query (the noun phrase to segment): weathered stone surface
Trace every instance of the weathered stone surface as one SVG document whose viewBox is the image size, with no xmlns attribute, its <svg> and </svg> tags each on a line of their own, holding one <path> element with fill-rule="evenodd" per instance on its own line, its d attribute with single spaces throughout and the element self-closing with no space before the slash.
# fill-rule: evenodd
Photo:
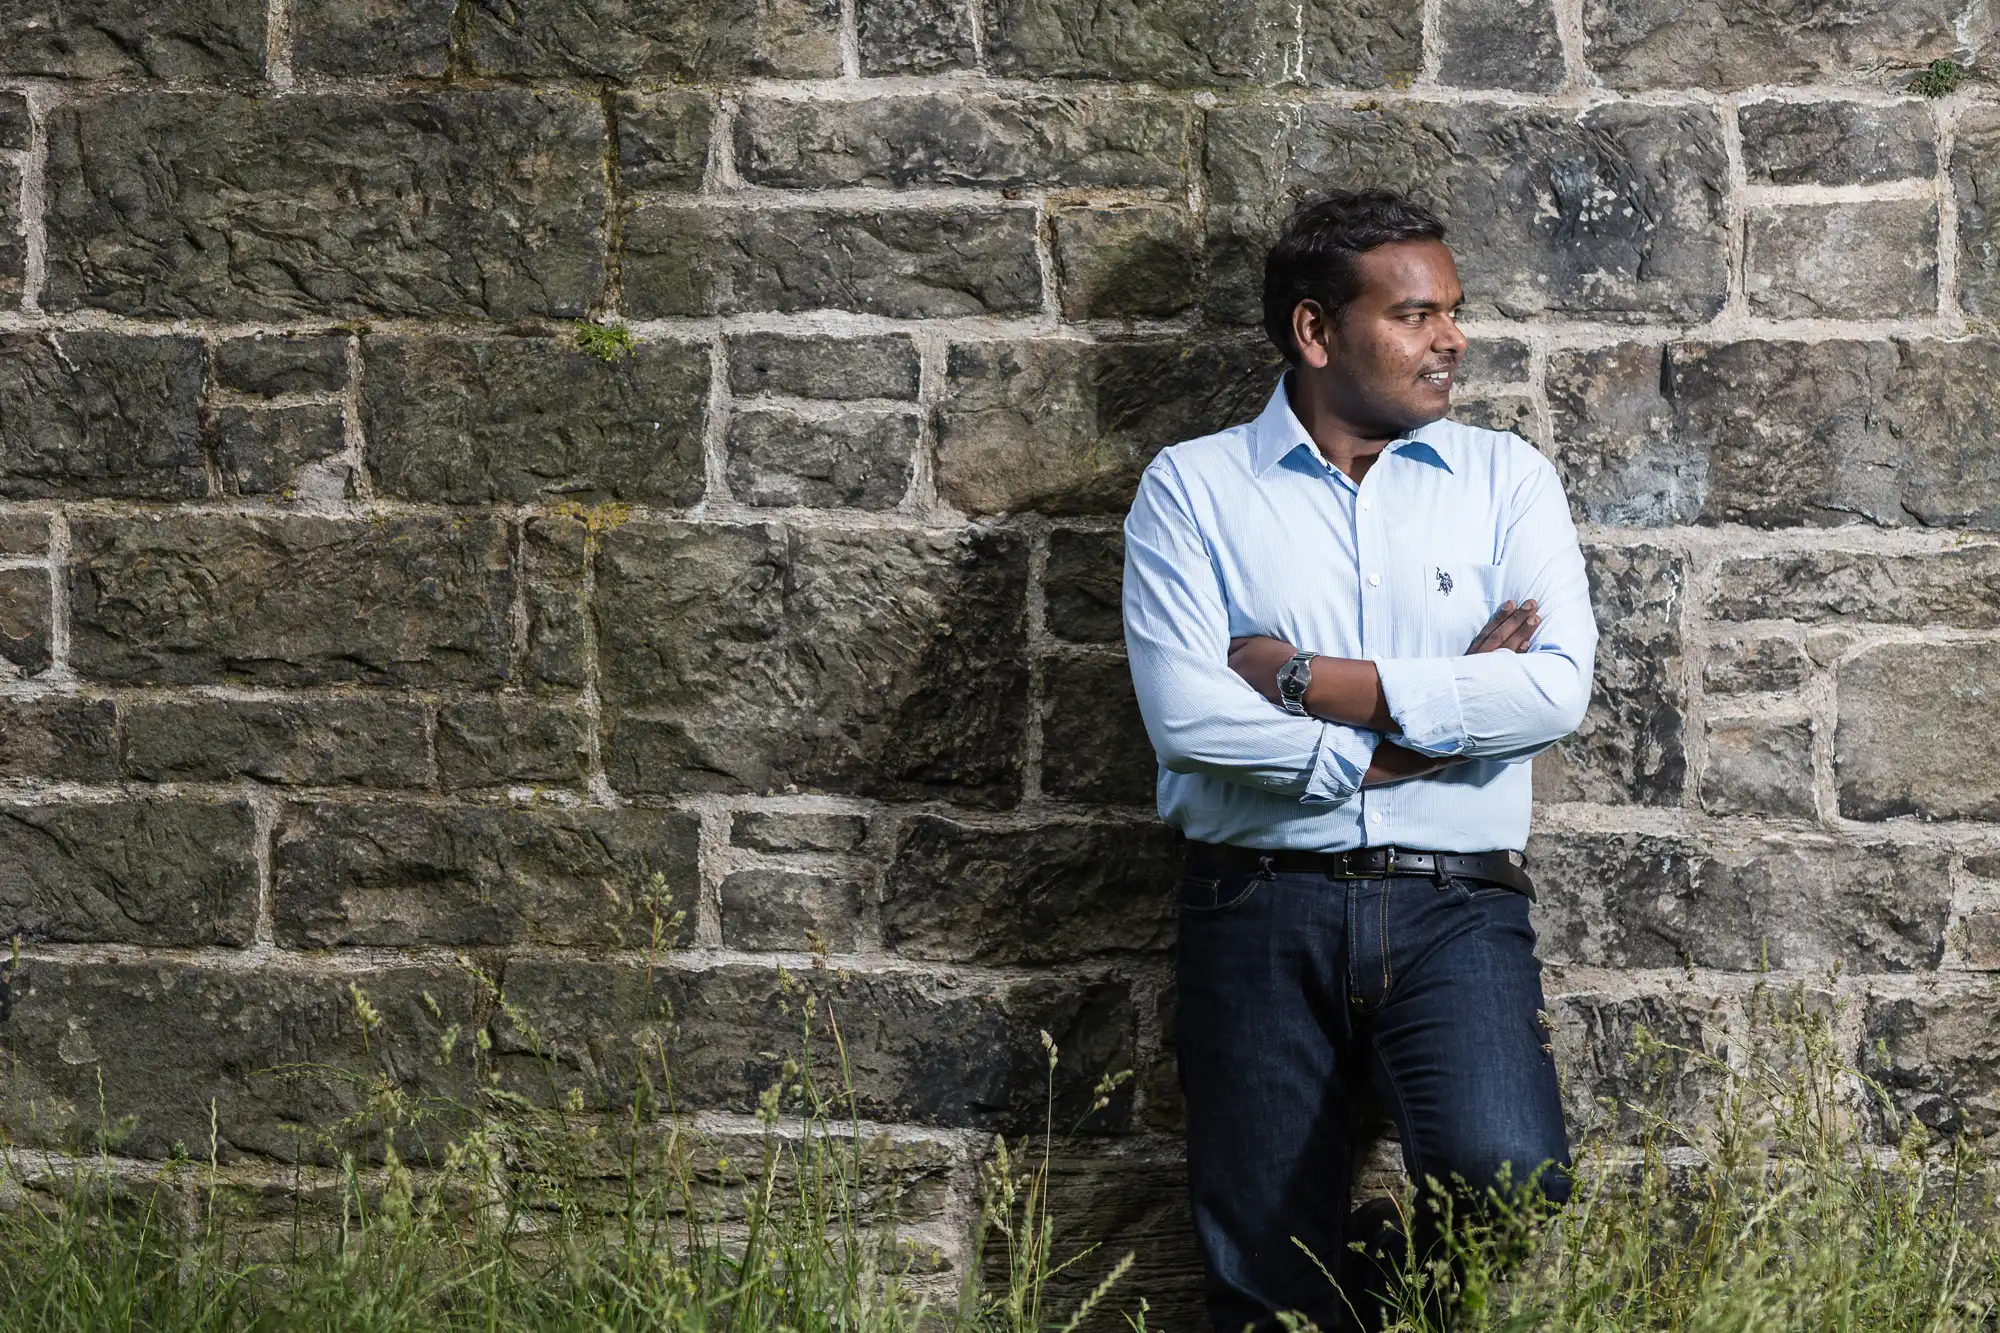
<svg viewBox="0 0 2000 1333">
<path fill-rule="evenodd" d="M 420 0 L 388 6 L 373 0 L 296 0 L 291 9 L 294 65 L 300 70 L 335 76 L 439 76 L 445 73 L 449 55 L 454 0 Z"/>
<path fill-rule="evenodd" d="M 1687 580 L 1683 557 L 1661 547 L 1592 545 L 1585 550 L 1594 612 L 1601 636 L 1591 702 L 1581 726 L 1535 761 L 1535 792 L 1540 799 L 1678 805 L 1686 771 L 1684 743 L 1685 699 L 1680 682 L 1684 648 L 1680 618 Z"/>
<path fill-rule="evenodd" d="M 808 337 L 771 333 L 754 333 L 731 337 L 728 348 L 731 390 L 737 395 L 776 394 L 837 401 L 877 398 L 916 399 L 919 387 L 920 363 L 913 341 L 904 334 L 857 338 Z"/>
<path fill-rule="evenodd" d="M 1908 69 L 1962 54 L 1955 27 L 1964 6 L 1955 0 L 1810 0 L 1802 5 L 1746 7 L 1723 0 L 1586 0 L 1583 16 L 1587 63 L 1607 87 L 1626 89 L 1700 87 L 1720 91 L 1762 84 L 1878 81 L 1883 70 Z"/>
<path fill-rule="evenodd" d="M 0 494 L 12 498 L 100 497 L 174 499 L 204 495 L 207 485 L 201 457 L 199 416 L 203 372 L 201 343 L 190 336 L 125 336 L 92 329 L 46 334 L 0 333 Z"/>
<path fill-rule="evenodd" d="M 1066 1219 L 1063 1225 L 1079 1251 L 1095 1246 L 1076 1266 L 1052 1277 L 1045 1298 L 1063 1309 L 1074 1309 L 1124 1256 L 1132 1255 L 1131 1266 L 1099 1309 L 1101 1314 L 1137 1316 L 1142 1298 L 1149 1327 L 1196 1329 L 1208 1324 L 1202 1294 L 1202 1263 L 1190 1214 L 1183 1153 L 1155 1142 L 1111 1142 L 1088 1146 L 1060 1146 L 1049 1157 L 1047 1180 L 1049 1216 Z M 986 1277 L 1004 1282 L 1004 1257 L 997 1246 L 988 1248 Z"/>
<path fill-rule="evenodd" d="M 32 697 L 0 700 L 0 776 L 92 782 L 114 781 L 119 774 L 115 707 L 110 701 L 67 696 Z"/>
<path fill-rule="evenodd" d="M 1225 6 L 1207 5 L 1191 0 L 1120 0 L 1083 11 L 1055 0 L 975 0 L 982 4 L 986 55 L 990 71 L 1001 75 L 1102 79 L 1179 86 L 1269 84 L 1299 81 L 1317 85 L 1369 88 L 1409 81 L 1421 68 L 1421 15 L 1417 8 L 1397 0 L 1307 0 L 1302 6 L 1265 0 Z"/>
<path fill-rule="evenodd" d="M 0 149 L 21 150 L 29 147 L 32 129 L 32 120 L 25 95 L 18 92 L 0 92 Z"/>
<path fill-rule="evenodd" d="M 727 442 L 727 478 L 734 498 L 755 505 L 831 507 L 883 510 L 896 508 L 907 490 L 920 431 L 920 419 L 914 412 L 843 409 L 831 415 L 804 416 L 788 410 L 743 408 L 730 415 Z"/>
<path fill-rule="evenodd" d="M 1837 677 L 1838 721 L 1833 744 L 1841 815 L 1858 819 L 1882 819 L 1913 814 L 1928 819 L 2000 819 L 2000 766 L 1989 740 L 2000 726 L 2000 644 L 1975 642 L 1950 644 L 1885 644 L 1865 651 L 1840 665 Z"/>
<path fill-rule="evenodd" d="M 699 188 L 707 168 L 715 109 L 712 97 L 694 91 L 676 89 L 653 93 L 619 92 L 614 99 L 620 183 L 629 191 L 692 191 Z"/>
<path fill-rule="evenodd" d="M 1150 806 L 1156 797 L 1157 761 L 1140 715 L 1128 665 L 1122 654 L 1066 654 L 1043 659 L 1043 684 L 1041 785 L 1044 794 L 1057 799 Z"/>
<path fill-rule="evenodd" d="M 1533 398 L 1526 394 L 1495 394 L 1491 395 L 1474 395 L 1455 399 L 1451 411 L 1450 420 L 1485 429 L 1512 433 L 1532 442 L 1537 442 L 1537 411 Z"/>
<path fill-rule="evenodd" d="M 405 1095 L 466 1103 L 477 1083 L 461 1039 L 456 1061 L 437 1061 L 447 1026 L 475 1032 L 486 1022 L 486 1002 L 467 975 L 456 968 L 346 968 L 323 974 L 287 969 L 212 969 L 184 963 L 63 963 L 29 960 L 12 973 L 4 1031 L 14 1106 L 35 1105 L 38 1114 L 10 1116 L 10 1128 L 20 1140 L 46 1147 L 89 1146 L 103 1118 L 132 1121 L 119 1153 L 148 1159 L 208 1149 L 213 1106 L 218 1156 L 225 1163 L 252 1157 L 335 1160 L 327 1128 L 365 1111 L 376 1077 L 385 1077 Z M 405 1160 L 421 1164 L 440 1143 L 440 1122 L 399 1128 L 395 1145 Z M 358 1017 L 351 987 L 363 993 L 383 1021 L 371 1032 Z"/>
<path fill-rule="evenodd" d="M 347 383 L 346 339 L 340 336 L 260 334 L 221 341 L 214 349 L 215 382 L 226 390 L 263 397 L 295 393 L 340 394 Z"/>
<path fill-rule="evenodd" d="M 867 837 L 868 821 L 861 815 L 801 812 L 738 812 L 732 817 L 731 840 L 735 845 L 773 853 L 811 851 L 840 853 L 857 850 Z"/>
<path fill-rule="evenodd" d="M 970 4 L 955 0 L 857 0 L 858 45 L 862 73 L 871 75 L 931 73 L 974 65 L 976 54 L 971 25 Z"/>
<path fill-rule="evenodd" d="M 51 665 L 52 585 L 45 571 L 32 568 L 0 569 L 0 659 L 13 669 L 10 674 L 32 676 L 46 671 Z"/>
<path fill-rule="evenodd" d="M 823 530 L 774 524 L 735 526 L 634 522 L 605 534 L 595 562 L 601 690 L 608 712 L 605 762 L 613 785 L 624 791 L 775 790 L 790 786 L 889 797 L 949 796 L 956 801 L 1010 804 L 1017 796 L 1026 718 L 1025 544 L 1013 535 L 991 531 Z"/>
<path fill-rule="evenodd" d="M 1161 447 L 1255 418 L 1275 384 L 1280 361 L 1267 343 L 1246 337 L 1224 341 L 1180 339 L 1091 343 L 1044 341 L 954 343 L 948 351 L 946 396 L 939 409 L 937 477 L 941 496 L 975 515 L 1032 509 L 1055 514 L 1124 513 L 1144 467 Z"/>
<path fill-rule="evenodd" d="M 1946 624 L 1970 628 L 2000 628 L 2000 544 L 1972 544 L 1919 555 L 1886 555 L 1863 551 L 1814 550 L 1770 556 L 1737 557 L 1723 562 L 1707 604 L 1710 616 L 1722 620 L 1788 619 L 1876 624 Z"/>
<path fill-rule="evenodd" d="M 265 409 L 226 406 L 216 414 L 216 459 L 225 495 L 278 495 L 292 489 L 301 469 L 335 457 L 346 449 L 345 411 L 339 404 L 305 404 Z"/>
<path fill-rule="evenodd" d="M 154 518 L 74 517 L 71 522 L 72 665 L 86 679 L 155 684 L 238 682 L 268 684 L 359 682 L 387 684 L 504 683 L 508 675 L 510 579 L 506 528 L 497 520 L 257 518 L 181 514 Z"/>
<path fill-rule="evenodd" d="M 1529 379 L 1531 354 L 1526 344 L 1514 339 L 1481 337 L 1470 341 L 1463 354 L 1453 391 L 1469 389 L 1475 392 L 1487 392 L 1499 385 L 1525 385 Z"/>
<path fill-rule="evenodd" d="M 436 740 L 440 779 L 447 789 L 516 785 L 579 785 L 584 781 L 588 747 L 588 720 L 580 705 L 548 702 L 509 695 L 442 705 L 438 712 Z"/>
<path fill-rule="evenodd" d="M 201 80 L 256 78 L 263 73 L 266 44 L 266 7 L 262 0 L 217 0 L 197 5 L 162 3 L 158 0 L 9 0 L 0 6 L 0 74 L 87 79 L 122 78 Z"/>
<path fill-rule="evenodd" d="M 1401 104 L 1372 110 L 1295 104 L 1226 106 L 1209 113 L 1206 163 L 1210 190 L 1208 310 L 1219 317 L 1252 324 L 1261 319 L 1262 259 L 1292 198 L 1356 178 L 1406 191 L 1446 219 L 1472 317 L 1566 315 L 1621 321 L 1700 321 L 1719 311 L 1727 286 L 1726 160 L 1719 125 L 1709 109 L 1621 104 L 1603 105 L 1580 114 L 1498 106 Z"/>
<path fill-rule="evenodd" d="M 15 163 L 0 161 L 0 309 L 18 305 L 24 289 L 26 258 L 26 231 L 21 213 L 21 174 Z"/>
<path fill-rule="evenodd" d="M 471 56 L 481 73 L 549 78 L 717 80 L 759 76 L 786 78 L 832 77 L 840 73 L 838 5 L 831 0 L 553 0 L 536 4 L 514 0 L 473 0 L 471 7 Z"/>
<path fill-rule="evenodd" d="M 1932 313 L 1937 304 L 1937 215 L 1935 205 L 1925 201 L 1895 200 L 1841 204 L 1778 206 L 1751 211 L 1745 279 L 1750 310 L 1774 318 L 1896 318 Z"/>
<path fill-rule="evenodd" d="M 1838 961 L 1850 970 L 1900 972 L 1933 968 L 1941 956 L 1952 901 L 1945 849 L 1884 843 L 1854 843 L 1823 835 L 1716 832 L 1697 838 L 1631 834 L 1536 835 L 1527 852 L 1540 895 L 1536 918 L 1544 959 L 1591 966 L 1672 968 L 1687 964 L 1728 969 L 1818 970 Z"/>
<path fill-rule="evenodd" d="M 727 209 L 706 201 L 700 205 L 656 204 L 638 209 L 625 224 L 623 274 L 628 311 L 638 317 L 832 309 L 910 318 L 1022 312 L 1041 308 L 1041 276 L 1035 249 L 1036 214 L 1030 209 L 969 207 L 943 210 L 800 208 Z"/>
<path fill-rule="evenodd" d="M 833 952 L 850 952 L 857 947 L 862 910 L 864 886 L 849 878 L 815 872 L 756 867 L 727 875 L 720 886 L 719 914 L 722 943 L 728 948 L 802 951 L 814 941 Z"/>
<path fill-rule="evenodd" d="M 1054 252 L 1061 310 L 1066 319 L 1170 317 L 1191 308 L 1195 301 L 1195 241 L 1192 220 L 1180 205 L 1078 205 L 1057 209 L 1054 222 Z"/>
<path fill-rule="evenodd" d="M 1969 314 L 1990 319 L 2000 315 L 2000 107 L 1975 103 L 1965 108 L 1958 119 L 1951 162 L 1951 175 L 1958 213 L 1958 271 L 1961 307 Z"/>
<path fill-rule="evenodd" d="M 1812 666 L 1802 646 L 1796 640 L 1782 637 L 1725 635 L 1713 641 L 1709 646 L 1702 679 L 1705 690 L 1719 694 L 1765 692 L 1794 689 L 1805 682 Z"/>
<path fill-rule="evenodd" d="M 1855 102 L 1772 102 L 1746 104 L 1738 112 L 1746 177 L 1751 184 L 1840 186 L 1933 176 L 1937 167 L 1934 130 L 1931 116 L 1921 104 L 1906 102 L 1883 105 Z"/>
<path fill-rule="evenodd" d="M 614 362 L 606 362 L 568 341 L 553 339 L 457 339 L 428 336 L 365 340 L 363 416 L 378 493 L 417 500 L 461 504 L 570 498 L 583 502 L 614 500 L 680 506 L 699 500 L 704 486 L 702 444 L 709 380 L 709 353 L 698 345 L 648 340 Z"/>
<path fill-rule="evenodd" d="M 1110 188 L 1176 187 L 1183 180 L 1190 113 L 1184 102 L 1100 94 L 993 97 L 960 94 L 922 93 L 843 101 L 746 98 L 736 121 L 735 146 L 738 174 L 751 183 L 790 188 L 929 185 L 1044 186 Z"/>
<path fill-rule="evenodd" d="M 1116 532 L 1095 532 L 1058 529 L 1051 532 L 1043 582 L 1045 598 L 1044 623 L 1051 636 L 1073 642 L 1115 642 L 1122 639 L 1122 599 L 1123 553 L 1122 536 Z"/>
<path fill-rule="evenodd" d="M 28 512 L 18 512 L 0 515 L 0 554 L 39 556 L 47 552 L 50 542 L 49 520 L 44 514 Z"/>
<path fill-rule="evenodd" d="M 1552 0 L 1444 0 L 1438 15 L 1438 39 L 1443 50 L 1438 80 L 1447 85 L 1476 88 L 1501 88 L 1550 93 L 1561 86 L 1566 72 Z"/>
<path fill-rule="evenodd" d="M 319 803 L 287 806 L 275 835 L 273 885 L 277 938 L 285 945 L 309 948 L 362 945 L 393 947 L 505 945 L 523 943 L 602 947 L 643 945 L 650 937 L 651 923 L 644 897 L 652 874 L 661 873 L 678 907 L 691 907 L 696 889 L 697 818 L 689 813 L 630 809 L 565 809 L 476 806 L 452 808 Z"/>
<path fill-rule="evenodd" d="M 183 945 L 242 945 L 251 941 L 257 894 L 252 812 L 242 803 L 209 804 L 183 800 L 118 800 L 101 804 L 0 804 L 0 930 L 33 941 Z"/>
<path fill-rule="evenodd" d="M 1812 746 L 1815 727 L 1809 718 L 1782 719 L 1762 714 L 1713 716 L 1707 720 L 1707 754 L 1700 780 L 1702 808 L 1716 814 L 1760 814 L 1812 818 L 1816 809 L 1813 787 Z"/>
<path fill-rule="evenodd" d="M 178 699 L 143 699 L 127 703 L 123 713 L 126 765 L 134 778 L 157 782 L 226 781 L 242 777 L 283 785 L 354 785 L 376 787 L 422 787 L 431 776 L 420 703 L 382 698 L 307 698 L 280 700 L 249 700 L 196 697 Z"/>
<path fill-rule="evenodd" d="M 522 526 L 520 578 L 524 586 L 528 625 L 524 666 L 527 683 L 577 689 L 585 685 L 585 651 L 589 630 L 584 592 L 588 537 L 587 523 L 571 517 L 533 519 Z"/>
<path fill-rule="evenodd" d="M 1989 982 L 1972 986 L 1928 989 L 1910 995 L 1871 995 L 1863 1017 L 1862 1072 L 1886 1090 L 1897 1109 L 1947 1141 L 1963 1134 L 1989 1137 L 2000 1128 L 2000 1087 L 1996 1087 L 1996 1071 L 2000 1071 L 2000 996 Z"/>
<path fill-rule="evenodd" d="M 742 964 L 681 972 L 619 964 L 521 960 L 507 968 L 508 995 L 554 1046 L 565 1078 L 616 1098 L 631 1094 L 633 1035 L 648 1026 L 665 1035 L 664 1006 L 671 1007 L 676 1098 L 681 1107 L 754 1110 L 759 1094 L 777 1079 L 781 1061 L 802 1051 L 799 989 L 806 986 L 819 997 L 814 1033 L 815 1059 L 829 1055 L 828 1019 L 839 1022 L 857 1114 L 865 1119 L 1040 1132 L 1051 1078 L 1039 1031 L 1048 1031 L 1063 1053 L 1055 1075 L 1056 1117 L 1067 1126 L 1090 1106 L 1090 1088 L 1103 1073 L 1133 1067 L 1136 1013 L 1128 986 L 1118 981 L 1052 978 L 949 986 L 910 971 L 793 974 L 789 997 L 774 970 Z M 1095 1132 L 1122 1130 L 1130 1121 L 1129 1085 L 1085 1125 Z M 525 1043 L 504 1028 L 495 1037 L 502 1061 L 525 1050 Z M 521 1080 L 524 1093 L 547 1096 L 538 1067 Z"/>
<path fill-rule="evenodd" d="M 1641 1138 L 1652 1124 L 1639 1108 L 1668 1116 L 1676 1124 L 1693 1125 L 1712 1120 L 1719 1081 L 1713 1069 L 1682 1053 L 1687 1050 L 1727 1053 L 1718 1025 L 1727 1019 L 1725 999 L 1681 994 L 1634 995 L 1594 989 L 1566 990 L 1560 975 L 1544 980 L 1548 994 L 1549 1037 L 1561 1076 L 1566 1125 L 1572 1140 L 1600 1136 L 1629 1140 Z M 1638 1030 L 1642 1028 L 1659 1041 L 1681 1049 L 1657 1049 L 1646 1055 L 1637 1054 Z"/>
<path fill-rule="evenodd" d="M 1024 829 L 990 829 L 939 816 L 921 815 L 905 826 L 884 874 L 883 941 L 905 957 L 991 964 L 1066 961 L 1100 954 L 1164 952 L 1174 938 L 1178 851 L 1176 834 L 1157 822 L 1051 822 Z"/>
<path fill-rule="evenodd" d="M 1666 526 L 1693 521 L 1701 512 L 1707 493 L 1708 454 L 1700 442 L 1681 430 L 1664 385 L 1666 349 L 1646 344 L 1626 344 L 1580 351 L 1557 350 L 1550 359 L 1548 394 L 1560 449 L 1557 457 L 1572 508 L 1580 521 L 1639 526 Z"/>
<path fill-rule="evenodd" d="M 270 100 L 219 94 L 129 92 L 59 105 L 49 118 L 48 279 L 43 301 L 51 309 L 95 308 L 131 315 L 268 320 L 316 316 L 579 316 L 596 296 L 603 276 L 603 114 L 594 100 L 580 95 L 491 89 L 419 94 L 297 93 Z"/>
</svg>

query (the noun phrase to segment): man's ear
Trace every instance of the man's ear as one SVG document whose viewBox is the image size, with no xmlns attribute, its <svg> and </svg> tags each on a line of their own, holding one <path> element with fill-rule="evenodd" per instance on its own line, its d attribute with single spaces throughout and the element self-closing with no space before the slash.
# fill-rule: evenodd
<svg viewBox="0 0 2000 1333">
<path fill-rule="evenodd" d="M 1331 344 L 1334 332 L 1324 308 L 1316 301 L 1308 299 L 1297 303 L 1292 310 L 1292 333 L 1302 364 L 1316 370 L 1326 368 L 1331 358 Z"/>
</svg>

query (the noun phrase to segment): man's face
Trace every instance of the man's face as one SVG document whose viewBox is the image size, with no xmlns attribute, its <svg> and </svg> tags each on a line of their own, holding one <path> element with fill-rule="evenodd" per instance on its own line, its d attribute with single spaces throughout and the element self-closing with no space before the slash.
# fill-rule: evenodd
<svg viewBox="0 0 2000 1333">
<path fill-rule="evenodd" d="M 1404 434 L 1447 415 L 1451 390 L 1467 343 L 1455 321 L 1463 296 L 1451 250 L 1439 240 L 1418 240 L 1388 244 L 1363 253 L 1356 260 L 1362 290 L 1331 327 L 1316 305 L 1304 302 L 1294 313 L 1294 331 L 1304 367 L 1321 378 L 1327 401 L 1354 425 L 1391 435 Z"/>
</svg>

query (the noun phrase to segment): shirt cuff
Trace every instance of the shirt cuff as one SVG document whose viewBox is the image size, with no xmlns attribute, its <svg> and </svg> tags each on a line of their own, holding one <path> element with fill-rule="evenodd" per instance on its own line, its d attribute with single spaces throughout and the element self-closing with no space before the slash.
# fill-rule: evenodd
<svg viewBox="0 0 2000 1333">
<path fill-rule="evenodd" d="M 1301 802 L 1309 804 L 1339 804 L 1350 800 L 1360 789 L 1381 737 L 1374 731 L 1333 723 L 1324 724 Z"/>
<path fill-rule="evenodd" d="M 1401 729 L 1397 743 L 1413 751 L 1434 756 L 1458 755 L 1466 747 L 1467 735 L 1457 687 L 1456 666 L 1450 659 L 1430 658 L 1377 661 L 1376 665 L 1388 710 Z"/>
</svg>

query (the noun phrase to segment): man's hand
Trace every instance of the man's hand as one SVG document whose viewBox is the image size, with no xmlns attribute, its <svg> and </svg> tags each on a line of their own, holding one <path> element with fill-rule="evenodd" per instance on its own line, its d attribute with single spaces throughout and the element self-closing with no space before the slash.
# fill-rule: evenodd
<svg viewBox="0 0 2000 1333">
<path fill-rule="evenodd" d="M 1299 650 L 1284 640 L 1268 636 L 1246 636 L 1230 639 L 1228 665 L 1270 701 L 1279 702 L 1277 671 Z M 1519 653 L 1527 650 L 1540 623 L 1536 600 L 1530 599 L 1517 605 L 1511 600 L 1502 604 L 1468 648 L 1466 656 L 1505 648 Z M 1352 659 L 1321 658 L 1315 665 L 1315 685 L 1318 672 L 1335 663 L 1350 664 Z"/>
<path fill-rule="evenodd" d="M 1469 647 L 1466 656 L 1505 649 L 1519 653 L 1527 650 L 1540 623 L 1536 600 L 1530 599 L 1517 606 L 1512 600 L 1503 603 Z"/>
</svg>

